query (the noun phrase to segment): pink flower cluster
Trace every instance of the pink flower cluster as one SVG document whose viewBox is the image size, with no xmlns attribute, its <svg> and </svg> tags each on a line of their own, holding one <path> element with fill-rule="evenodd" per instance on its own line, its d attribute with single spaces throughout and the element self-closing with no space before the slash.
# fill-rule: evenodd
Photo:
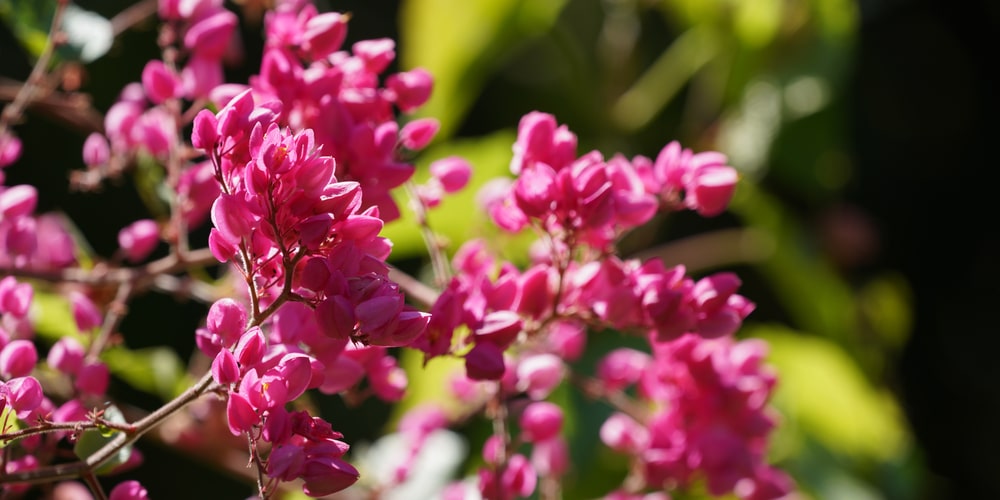
<svg viewBox="0 0 1000 500">
<path fill-rule="evenodd" d="M 767 439 L 777 419 L 766 405 L 776 381 L 775 375 L 762 364 L 767 346 L 755 340 L 735 341 L 731 338 L 705 339 L 692 334 L 670 342 L 651 341 L 652 355 L 624 347 L 610 352 L 600 361 L 597 372 L 606 391 L 620 393 L 634 387 L 646 413 L 638 417 L 618 412 L 605 421 L 600 431 L 601 440 L 613 450 L 633 457 L 646 488 L 661 490 L 665 487 L 688 485 L 702 474 L 710 494 L 721 495 L 731 492 L 744 499 L 769 499 L 782 497 L 792 490 L 792 482 L 786 475 L 766 463 Z"/>
<path fill-rule="evenodd" d="M 521 395 L 528 397 L 528 406 L 509 405 L 521 426 L 518 440 L 495 434 L 484 451 L 485 466 L 479 473 L 479 492 L 487 499 L 525 498 L 533 493 L 539 476 L 557 478 L 566 471 L 568 450 L 561 434 L 562 410 L 544 399 L 567 378 L 584 349 L 588 331 L 613 330 L 636 333 L 649 340 L 653 355 L 627 349 L 611 352 L 599 367 L 600 393 L 607 396 L 641 382 L 637 406 L 650 414 L 639 423 L 622 412 L 612 417 L 601 432 L 609 446 L 638 457 L 645 488 L 655 490 L 690 482 L 693 477 L 706 477 L 713 495 L 734 492 L 742 498 L 775 498 L 791 490 L 790 481 L 763 461 L 768 433 L 774 424 L 765 407 L 775 378 L 762 369 L 760 345 L 730 340 L 755 305 L 737 293 L 741 281 L 732 273 L 720 273 L 696 279 L 687 276 L 683 265 L 669 267 L 659 260 L 624 260 L 613 255 L 614 245 L 624 233 L 649 220 L 657 211 L 691 208 L 709 216 L 723 211 L 732 194 L 736 175 L 719 153 L 692 153 L 671 142 L 654 163 L 642 157 L 629 161 L 618 155 L 605 162 L 597 151 L 576 158 L 576 137 L 550 115 L 534 112 L 522 119 L 511 168 L 519 177 L 501 189 L 494 185 L 484 198 L 489 212 L 500 227 L 515 231 L 531 225 L 543 235 L 531 265 L 523 271 L 491 254 L 484 241 L 470 241 L 457 251 L 453 260 L 454 276 L 433 306 L 426 334 L 415 344 L 430 357 L 448 354 L 464 356 L 466 371 L 455 391 L 460 399 L 477 405 L 498 397 L 504 402 Z M 612 494 L 630 498 L 639 494 L 633 485 Z M 517 449 L 526 442 L 533 446 L 530 460 Z"/>
<path fill-rule="evenodd" d="M 641 156 L 629 160 L 619 154 L 606 161 L 600 152 L 593 151 L 577 158 L 577 137 L 564 125 L 558 125 L 552 115 L 535 111 L 521 118 L 510 171 L 519 176 L 508 191 L 493 193 L 487 200 L 487 209 L 497 224 L 507 230 L 518 231 L 531 222 L 546 233 L 571 243 L 577 242 L 603 250 L 625 232 L 646 222 L 660 209 L 691 208 L 706 216 L 718 215 L 726 208 L 733 193 L 737 177 L 736 171 L 725 164 L 726 156 L 715 152 L 695 154 L 673 142 L 664 147 L 655 162 Z"/>
<path fill-rule="evenodd" d="M 336 176 L 342 180 L 359 182 L 363 188 L 362 208 L 378 206 L 382 220 L 389 221 L 399 218 L 399 209 L 389 193 L 413 176 L 414 166 L 401 158 L 401 149 L 418 150 L 427 145 L 437 130 L 437 122 L 429 119 L 415 120 L 400 128 L 394 111 L 410 112 L 420 107 L 429 98 L 432 87 L 432 77 L 421 68 L 381 77 L 395 57 L 395 43 L 390 39 L 364 40 L 354 44 L 349 52 L 340 50 L 346 36 L 348 16 L 335 12 L 319 13 L 312 3 L 298 6 L 286 1 L 267 14 L 266 21 L 266 43 L 259 74 L 250 80 L 251 87 L 264 103 L 275 99 L 284 105 L 278 123 L 295 131 L 312 130 L 316 143 L 322 145 L 324 153 L 336 158 Z"/>
<path fill-rule="evenodd" d="M 405 377 L 385 348 L 408 345 L 424 331 L 429 316 L 406 305 L 400 287 L 387 278 L 390 243 L 378 235 L 383 225 L 377 205 L 362 210 L 362 192 L 358 182 L 336 180 L 334 157 L 322 155 L 310 128 L 294 133 L 275 122 L 282 105 L 274 101 L 256 107 L 251 90 L 244 90 L 216 114 L 204 110 L 195 118 L 193 144 L 209 155 L 222 190 L 211 211 L 213 226 L 208 241 L 214 255 L 222 262 L 233 260 L 247 279 L 254 310 L 250 315 L 232 298 L 216 301 L 197 337 L 200 348 L 214 358 L 213 374 L 219 383 L 230 387 L 227 412 L 233 434 L 249 433 L 270 443 L 273 449 L 267 460 L 267 474 L 277 480 L 305 479 L 305 493 L 320 497 L 356 482 L 358 472 L 340 458 L 349 449 L 325 423 L 304 414 L 286 412 L 285 405 L 312 387 L 331 394 L 352 388 L 366 372 L 374 393 L 388 400 L 399 400 L 405 387 Z M 259 325 L 245 330 L 249 316 L 264 321 L 268 336 Z"/>
</svg>

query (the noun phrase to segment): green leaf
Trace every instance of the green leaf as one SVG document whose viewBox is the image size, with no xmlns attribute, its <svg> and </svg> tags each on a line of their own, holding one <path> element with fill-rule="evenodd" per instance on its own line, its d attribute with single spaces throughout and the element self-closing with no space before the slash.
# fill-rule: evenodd
<svg viewBox="0 0 1000 500">
<path fill-rule="evenodd" d="M 59 44 L 55 52 L 55 58 L 65 60 L 74 60 L 89 63 L 105 54 L 110 48 L 114 40 L 113 28 L 109 20 L 94 12 L 85 10 L 73 4 L 69 4 L 64 11 L 61 28 L 65 36 L 63 42 Z M 39 57 L 46 47 L 57 2 L 53 0 L 0 0 L 0 16 L 11 28 L 15 35 L 32 56 Z"/>
<path fill-rule="evenodd" d="M 842 348 L 828 340 L 794 331 L 782 326 L 772 325 L 757 326 L 749 325 L 743 330 L 746 335 L 763 339 L 769 343 L 770 349 L 767 361 L 777 369 L 779 378 L 773 402 L 783 416 L 778 433 L 796 429 L 823 444 L 826 448 L 848 457 L 882 462 L 896 459 L 908 449 L 909 438 L 902 412 L 891 393 L 884 388 L 874 386 L 868 381 L 858 366 Z"/>
<path fill-rule="evenodd" d="M 169 348 L 160 346 L 134 350 L 118 347 L 106 350 L 102 355 L 102 359 L 112 373 L 133 387 L 159 396 L 165 400 L 172 399 L 191 384 L 185 375 L 184 365 L 176 353 Z"/>
<path fill-rule="evenodd" d="M 82 339 L 72 314 L 71 307 L 68 300 L 60 294 L 46 292 L 36 289 L 32 301 L 32 315 L 35 331 L 38 336 L 49 343 L 54 343 L 64 336 L 71 336 Z"/>
<path fill-rule="evenodd" d="M 497 69 L 504 58 L 515 51 L 519 46 L 542 34 L 552 27 L 567 0 L 414 0 L 403 4 L 401 11 L 400 44 L 402 65 L 407 68 L 423 67 L 435 76 L 435 87 L 431 100 L 422 108 L 420 115 L 437 117 L 441 123 L 439 138 L 451 135 L 480 91 L 489 74 Z"/>
<path fill-rule="evenodd" d="M 78 438 L 74 446 L 74 452 L 77 457 L 84 460 L 96 453 L 102 448 L 113 440 L 120 431 L 104 429 L 86 429 Z M 130 445 L 121 448 L 116 454 L 95 470 L 96 474 L 105 474 L 110 472 L 127 461 L 131 454 L 132 449 Z M 109 422 L 127 424 L 121 411 L 113 404 L 104 409 L 103 418 Z"/>
</svg>

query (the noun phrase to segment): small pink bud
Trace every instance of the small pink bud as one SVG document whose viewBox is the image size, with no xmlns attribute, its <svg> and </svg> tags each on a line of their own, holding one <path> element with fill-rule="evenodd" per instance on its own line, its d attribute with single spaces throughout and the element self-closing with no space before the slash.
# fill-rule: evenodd
<svg viewBox="0 0 1000 500">
<path fill-rule="evenodd" d="M 561 383 L 565 375 L 565 368 L 560 358 L 552 354 L 545 353 L 530 356 L 522 359 L 517 368 L 518 389 L 527 392 L 532 399 L 544 399 Z"/>
<path fill-rule="evenodd" d="M 494 344 L 490 342 L 479 342 L 465 355 L 465 364 L 468 378 L 475 380 L 499 380 L 503 375 L 505 371 L 505 366 L 502 350 Z"/>
<path fill-rule="evenodd" d="M 85 141 L 83 147 L 83 160 L 86 165 L 90 167 L 94 167 L 106 164 L 109 160 L 110 156 L 110 147 L 107 138 L 102 134 L 95 132 L 89 135 Z"/>
<path fill-rule="evenodd" d="M 140 482 L 135 480 L 127 480 L 113 487 L 109 495 L 108 500 L 150 500 L 146 489 L 142 486 Z"/>
<path fill-rule="evenodd" d="M 612 449 L 621 453 L 634 454 L 641 453 L 648 445 L 650 436 L 648 430 L 629 416 L 622 413 L 615 413 L 605 421 L 600 430 L 601 440 Z"/>
<path fill-rule="evenodd" d="M 395 358 L 388 356 L 383 356 L 376 362 L 368 364 L 368 380 L 374 393 L 381 399 L 385 401 L 392 402 L 399 401 L 403 396 L 408 383 L 405 371 L 396 363 Z"/>
<path fill-rule="evenodd" d="M 209 248 L 213 256 L 220 262 L 228 262 L 235 255 L 236 249 L 236 244 L 228 240 L 224 234 L 216 228 L 211 228 L 209 236 Z"/>
<path fill-rule="evenodd" d="M 214 113 L 207 109 L 202 109 L 195 117 L 193 124 L 192 136 L 191 140 L 194 147 L 206 152 L 214 148 L 218 141 L 219 137 L 217 129 L 218 125 L 218 121 Z"/>
<path fill-rule="evenodd" d="M 5 219 L 12 219 L 28 215 L 34 212 L 37 204 L 38 193 L 36 188 L 30 185 L 17 185 L 4 189 L 0 190 L 0 220 Z"/>
<path fill-rule="evenodd" d="M 227 418 L 230 431 L 233 435 L 238 436 L 251 430 L 253 426 L 259 423 L 260 419 L 255 410 L 246 397 L 239 393 L 235 392 L 230 392 L 227 404 Z"/>
<path fill-rule="evenodd" d="M 266 342 L 262 330 L 258 327 L 252 327 L 241 336 L 236 347 L 234 354 L 240 365 L 246 368 L 255 366 L 261 362 L 266 348 Z"/>
<path fill-rule="evenodd" d="M 380 73 L 385 70 L 388 66 L 395 58 L 395 41 L 389 38 L 374 39 L 358 41 L 352 47 L 352 51 L 354 55 L 363 61 L 367 70 L 373 73 Z"/>
<path fill-rule="evenodd" d="M 555 438 L 544 441 L 534 443 L 531 458 L 531 463 L 536 471 L 542 476 L 559 477 L 567 471 L 569 464 L 569 453 L 566 442 L 560 437 Z"/>
<path fill-rule="evenodd" d="M 456 156 L 452 156 L 432 162 L 429 168 L 431 175 L 439 180 L 447 193 L 454 193 L 464 188 L 468 183 L 472 174 L 472 169 L 468 162 L 463 158 Z"/>
<path fill-rule="evenodd" d="M 97 395 L 102 395 L 106 392 L 109 382 L 110 375 L 107 366 L 101 362 L 92 362 L 84 365 L 79 371 L 75 383 L 77 389 L 86 394 Z"/>
<path fill-rule="evenodd" d="M 563 413 L 560 407 L 550 402 L 544 401 L 536 401 L 528 405 L 524 410 L 519 420 L 523 437 L 526 441 L 534 443 L 551 439 L 558 435 L 561 430 L 563 422 Z"/>
<path fill-rule="evenodd" d="M 311 458 L 305 463 L 301 477 L 304 481 L 303 492 L 312 497 L 323 497 L 344 489 L 352 485 L 358 481 L 360 474 L 352 465 L 341 459 L 324 455 Z"/>
<path fill-rule="evenodd" d="M 154 104 L 159 104 L 166 100 L 177 96 L 180 88 L 180 83 L 178 78 L 166 65 L 163 61 L 157 60 L 150 60 L 143 69 L 141 80 L 147 96 Z"/>
<path fill-rule="evenodd" d="M 10 342 L 0 350 L 0 374 L 5 378 L 10 378 L 27 376 L 34 368 L 38 360 L 38 354 L 34 344 L 30 341 L 22 339 L 18 339 Z"/>
<path fill-rule="evenodd" d="M 132 262 L 140 262 L 151 254 L 159 243 L 159 228 L 156 222 L 150 219 L 144 219 L 134 222 L 120 231 L 118 235 L 118 241 L 121 249 L 125 252 L 126 258 Z"/>
<path fill-rule="evenodd" d="M 19 217 L 10 225 L 4 238 L 2 244 L 11 256 L 30 256 L 36 253 L 38 243 L 37 232 L 37 223 L 35 217 Z"/>
<path fill-rule="evenodd" d="M 512 311 L 494 311 L 486 315 L 483 319 L 483 324 L 475 330 L 476 339 L 477 343 L 481 341 L 488 341 L 503 349 L 511 345 L 523 329 L 523 324 L 519 315 Z"/>
<path fill-rule="evenodd" d="M 41 386 L 36 378 L 29 376 L 10 379 L 7 383 L 6 381 L 7 388 L 10 392 L 11 399 L 10 403 L 13 408 L 20 418 L 26 419 L 31 413 L 42 404 L 44 398 Z"/>
<path fill-rule="evenodd" d="M 12 276 L 8 276 L 0 280 L 0 313 L 8 313 L 17 318 L 24 318 L 27 314 L 30 308 L 34 294 L 34 290 L 30 283 L 20 283 Z"/>
<path fill-rule="evenodd" d="M 313 17 L 306 22 L 305 31 L 302 36 L 303 40 L 302 47 L 308 52 L 311 59 L 315 61 L 324 58 L 340 49 L 346 37 L 348 16 L 334 12 L 327 12 Z"/>
<path fill-rule="evenodd" d="M 227 9 L 220 9 L 214 13 L 202 18 L 188 28 L 184 36 L 184 44 L 186 48 L 196 53 L 200 57 L 217 60 L 221 60 L 227 49 L 234 31 L 238 24 L 237 16 Z"/>
<path fill-rule="evenodd" d="M 79 371 L 82 366 L 85 353 L 85 349 L 78 341 L 71 337 L 63 337 L 51 347 L 47 356 L 47 362 L 53 368 L 65 374 L 74 375 Z"/>
<path fill-rule="evenodd" d="M 227 349 L 221 349 L 214 359 L 211 368 L 211 370 L 214 380 L 221 385 L 227 386 L 238 381 L 240 376 L 240 372 L 238 364 L 234 355 Z"/>
<path fill-rule="evenodd" d="M 22 148 L 22 143 L 17 137 L 12 134 L 6 132 L 0 135 L 0 169 L 8 166 L 14 163 L 20 156 Z"/>
<path fill-rule="evenodd" d="M 702 216 L 709 217 L 721 214 L 726 208 L 732 198 L 738 178 L 737 172 L 733 168 L 725 166 L 712 166 L 705 167 L 694 173 L 691 180 L 685 187 L 685 206 L 695 210 Z"/>
<path fill-rule="evenodd" d="M 73 317 L 79 331 L 86 332 L 102 324 L 103 320 L 103 316 L 95 304 L 91 301 L 89 297 L 83 293 L 74 290 L 69 293 L 69 298 L 71 306 Z"/>
<path fill-rule="evenodd" d="M 638 381 L 647 369 L 650 363 L 650 356 L 640 351 L 628 348 L 618 348 L 608 353 L 599 363 L 597 369 L 597 376 L 604 384 L 606 389 L 613 391 L 620 390 Z"/>
<path fill-rule="evenodd" d="M 440 127 L 438 120 L 431 118 L 421 118 L 409 122 L 404 125 L 400 132 L 400 142 L 406 148 L 412 150 L 420 150 L 426 147 L 434 137 Z"/>
<path fill-rule="evenodd" d="M 206 328 L 211 332 L 217 334 L 222 337 L 224 343 L 224 347 L 229 347 L 236 343 L 239 339 L 244 331 L 247 321 L 247 313 L 243 306 L 235 300 L 229 297 L 220 299 L 213 303 L 209 310 L 206 320 Z"/>
<path fill-rule="evenodd" d="M 397 107 L 404 112 L 410 112 L 423 105 L 429 99 L 433 86 L 433 79 L 429 72 L 421 68 L 417 68 L 412 70 L 395 74 L 388 77 L 386 81 L 386 88 L 393 93 Z"/>
</svg>

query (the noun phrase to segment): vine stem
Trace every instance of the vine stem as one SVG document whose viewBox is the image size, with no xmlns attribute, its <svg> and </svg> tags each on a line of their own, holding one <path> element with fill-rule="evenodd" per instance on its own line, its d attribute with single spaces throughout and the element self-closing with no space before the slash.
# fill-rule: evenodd
<svg viewBox="0 0 1000 500">
<path fill-rule="evenodd" d="M 56 39 L 58 36 L 64 13 L 68 4 L 68 0 L 59 0 L 56 5 L 51 24 L 49 35 L 46 40 L 46 45 L 35 64 L 27 80 L 13 100 L 0 114 L 0 136 L 3 136 L 10 122 L 21 116 L 28 103 L 32 101 L 39 88 L 39 84 L 43 80 L 57 43 Z"/>
<path fill-rule="evenodd" d="M 59 480 L 83 477 L 92 474 L 99 468 L 123 449 L 138 440 L 141 436 L 161 423 L 166 419 L 206 393 L 216 390 L 218 386 L 209 372 L 183 393 L 156 410 L 132 424 L 133 432 L 119 432 L 106 444 L 84 460 L 67 464 L 60 464 L 0 474 L 0 484 L 16 483 L 29 484 L 39 484 L 53 482 Z"/>
</svg>

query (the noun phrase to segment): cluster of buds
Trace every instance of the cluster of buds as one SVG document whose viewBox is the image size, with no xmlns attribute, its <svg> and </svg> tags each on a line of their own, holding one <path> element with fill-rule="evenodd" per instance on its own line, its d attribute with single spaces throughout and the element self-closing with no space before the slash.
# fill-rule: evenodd
<svg viewBox="0 0 1000 500">
<path fill-rule="evenodd" d="M 98 272 L 79 267 L 76 244 L 59 217 L 35 214 L 39 194 L 31 185 L 6 186 L 0 170 L 0 267 L 20 275 L 0 278 L 0 475 L 5 493 L 24 493 L 38 477 L 65 478 L 67 468 L 41 461 L 88 431 L 115 435 L 96 451 L 79 452 L 78 475 L 89 478 L 114 455 L 113 470 L 127 469 L 142 460 L 140 454 L 117 455 L 168 415 L 207 393 L 221 397 L 229 432 L 247 438 L 261 498 L 271 497 L 282 482 L 299 481 L 306 495 L 322 497 L 355 485 L 361 474 L 348 460 L 350 446 L 332 424 L 296 405 L 305 393 L 373 395 L 389 403 L 403 399 L 408 379 L 392 349 L 408 347 L 421 350 L 428 362 L 441 355 L 463 358 L 465 370 L 452 379 L 451 392 L 464 408 L 461 418 L 435 407 L 419 406 L 399 424 L 408 448 L 381 492 L 407 482 L 431 434 L 471 415 L 485 414 L 495 429 L 481 450 L 483 466 L 472 479 L 447 486 L 443 498 L 527 499 L 538 490 L 553 498 L 572 464 L 563 408 L 549 398 L 569 382 L 615 409 L 599 431 L 603 444 L 627 457 L 632 473 L 607 499 L 665 499 L 665 491 L 703 480 L 709 493 L 758 500 L 780 497 L 794 488 L 789 478 L 766 462 L 767 438 L 777 419 L 767 406 L 776 378 L 763 364 L 764 345 L 732 338 L 755 305 L 738 293 L 741 281 L 731 272 L 693 278 L 681 264 L 617 257 L 616 242 L 660 213 L 688 209 L 709 217 L 725 211 L 739 177 L 720 152 L 695 153 L 672 142 L 653 158 L 577 154 L 577 137 L 551 115 L 532 111 L 521 120 L 510 166 L 515 178 L 492 182 L 479 198 L 498 227 L 515 233 L 531 227 L 540 237 L 525 268 L 499 258 L 484 240 L 467 241 L 452 257 L 452 272 L 426 313 L 412 306 L 390 273 L 391 242 L 380 235 L 385 223 L 401 217 L 392 193 L 414 175 L 408 157 L 430 144 L 439 126 L 433 119 L 399 120 L 426 102 L 434 84 L 422 68 L 385 75 L 396 54 L 392 39 L 364 40 L 344 49 L 349 15 L 320 10 L 303 0 L 278 1 L 264 16 L 265 43 L 259 73 L 244 84 L 225 84 L 223 64 L 239 56 L 238 17 L 219 0 L 160 0 L 162 60 L 151 60 L 105 115 L 105 131 L 87 137 L 82 152 L 89 182 L 120 174 L 129 165 L 150 159 L 164 166 L 169 220 L 139 219 L 118 232 L 119 253 Z M 109 416 L 109 369 L 101 359 L 132 295 L 154 286 L 150 275 L 166 275 L 220 262 L 242 286 L 228 297 L 212 297 L 205 322 L 194 334 L 199 352 L 212 361 L 209 373 L 162 409 L 130 424 Z M 53 341 L 42 360 L 35 342 L 31 313 L 36 288 L 22 277 L 55 282 L 79 333 Z M 463 158 L 449 157 L 430 163 L 430 180 L 410 190 L 419 216 L 468 184 L 473 169 Z M 594 367 L 579 367 L 589 337 L 613 330 L 647 341 L 648 350 L 616 349 Z M 0 124 L 0 169 L 18 160 L 21 143 Z M 149 495 L 140 483 L 124 480 L 104 498 L 142 500 Z M 206 249 L 190 251 L 187 231 L 211 220 Z M 108 285 L 118 285 L 116 303 L 96 300 Z M 148 262 L 160 246 L 169 246 L 168 256 Z M 63 483 L 67 496 L 76 483 Z"/>
</svg>

